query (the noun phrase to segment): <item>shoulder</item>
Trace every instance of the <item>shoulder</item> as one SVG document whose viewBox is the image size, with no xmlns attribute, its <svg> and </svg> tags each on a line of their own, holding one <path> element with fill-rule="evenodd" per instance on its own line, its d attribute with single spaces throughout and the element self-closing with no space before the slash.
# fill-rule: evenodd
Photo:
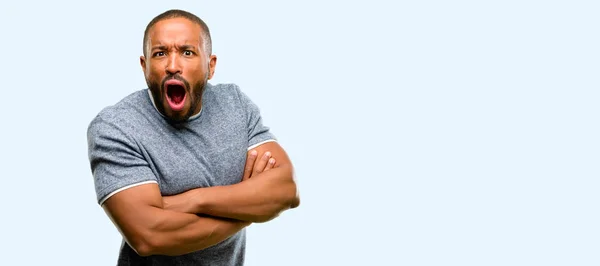
<svg viewBox="0 0 600 266">
<path fill-rule="evenodd" d="M 110 135 L 115 136 L 130 133 L 127 131 L 132 131 L 139 120 L 143 118 L 147 112 L 147 107 L 149 99 L 145 99 L 148 97 L 146 90 L 138 90 L 128 95 L 116 103 L 102 109 L 91 121 L 88 126 L 88 133 L 90 136 L 99 135 Z"/>
<path fill-rule="evenodd" d="M 244 109 L 253 107 L 254 103 L 250 98 L 238 84 L 232 83 L 220 83 L 215 85 L 210 84 L 207 88 L 206 91 L 207 98 L 211 99 L 212 101 L 216 101 L 227 104 L 232 104 L 241 108 Z"/>
<path fill-rule="evenodd" d="M 207 83 L 206 90 L 206 94 L 208 98 L 216 100 L 223 101 L 239 100 L 239 96 L 241 92 L 240 88 L 237 84 L 233 83 L 223 83 L 213 84 Z"/>
<path fill-rule="evenodd" d="M 207 84 L 204 95 L 205 99 L 203 100 L 203 104 L 207 106 L 211 106 L 215 108 L 220 111 L 227 111 L 238 112 L 246 108 L 246 103 L 245 96 L 238 85 L 234 83 L 220 83 L 218 84 Z"/>
</svg>

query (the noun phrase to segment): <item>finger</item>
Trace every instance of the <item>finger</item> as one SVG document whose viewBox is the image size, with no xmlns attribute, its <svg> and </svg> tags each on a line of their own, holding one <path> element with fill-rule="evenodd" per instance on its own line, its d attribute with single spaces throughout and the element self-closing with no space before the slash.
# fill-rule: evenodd
<svg viewBox="0 0 600 266">
<path fill-rule="evenodd" d="M 273 168 L 275 164 L 275 158 L 270 158 L 264 170 L 265 171 L 267 171 Z"/>
<path fill-rule="evenodd" d="M 244 170 L 243 179 L 244 180 L 249 178 L 252 172 L 253 167 L 255 163 L 258 152 L 256 150 L 252 150 L 248 156 L 246 162 Z"/>
<path fill-rule="evenodd" d="M 271 153 L 268 151 L 266 152 L 261 157 L 261 158 L 256 161 L 252 175 L 252 176 L 263 172 L 265 167 L 266 166 L 268 161 L 271 157 Z"/>
</svg>

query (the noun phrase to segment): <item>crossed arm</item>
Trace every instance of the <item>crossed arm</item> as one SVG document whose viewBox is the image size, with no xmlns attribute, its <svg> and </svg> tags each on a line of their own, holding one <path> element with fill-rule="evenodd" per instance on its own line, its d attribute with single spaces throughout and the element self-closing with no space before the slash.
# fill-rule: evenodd
<svg viewBox="0 0 600 266">
<path fill-rule="evenodd" d="M 278 216 L 282 211 L 299 206 L 299 196 L 294 179 L 293 167 L 285 151 L 275 141 L 264 144 L 249 152 L 245 172 L 242 182 L 231 185 L 194 189 L 175 196 L 162 197 L 157 184 L 146 184 L 124 190 L 107 199 L 103 206 L 108 215 L 131 247 L 141 256 L 156 255 L 180 255 L 207 248 L 228 238 L 253 222 L 266 222 Z M 269 156 L 257 158 L 257 155 L 270 154 L 270 157 L 277 158 L 275 165 L 265 165 Z"/>
</svg>

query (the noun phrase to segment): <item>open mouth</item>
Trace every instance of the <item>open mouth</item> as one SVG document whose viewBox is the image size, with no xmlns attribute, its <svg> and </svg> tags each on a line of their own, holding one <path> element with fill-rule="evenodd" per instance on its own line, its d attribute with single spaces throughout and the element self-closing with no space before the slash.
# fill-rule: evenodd
<svg viewBox="0 0 600 266">
<path fill-rule="evenodd" d="M 183 109 L 186 97 L 186 91 L 184 85 L 181 81 L 175 80 L 170 80 L 165 83 L 166 92 L 165 90 L 167 102 L 170 108 L 174 111 L 180 111 Z"/>
</svg>

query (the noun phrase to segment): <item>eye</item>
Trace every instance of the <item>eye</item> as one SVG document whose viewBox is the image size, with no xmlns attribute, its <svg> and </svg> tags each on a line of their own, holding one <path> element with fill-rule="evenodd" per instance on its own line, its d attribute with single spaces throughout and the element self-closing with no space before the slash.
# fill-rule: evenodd
<svg viewBox="0 0 600 266">
<path fill-rule="evenodd" d="M 152 55 L 155 57 L 163 56 L 166 54 L 162 51 L 158 51 L 160 52 L 156 52 Z"/>
<path fill-rule="evenodd" d="M 194 54 L 193 51 L 189 50 L 185 50 L 184 53 L 184 55 L 189 56 L 193 55 Z"/>
</svg>

